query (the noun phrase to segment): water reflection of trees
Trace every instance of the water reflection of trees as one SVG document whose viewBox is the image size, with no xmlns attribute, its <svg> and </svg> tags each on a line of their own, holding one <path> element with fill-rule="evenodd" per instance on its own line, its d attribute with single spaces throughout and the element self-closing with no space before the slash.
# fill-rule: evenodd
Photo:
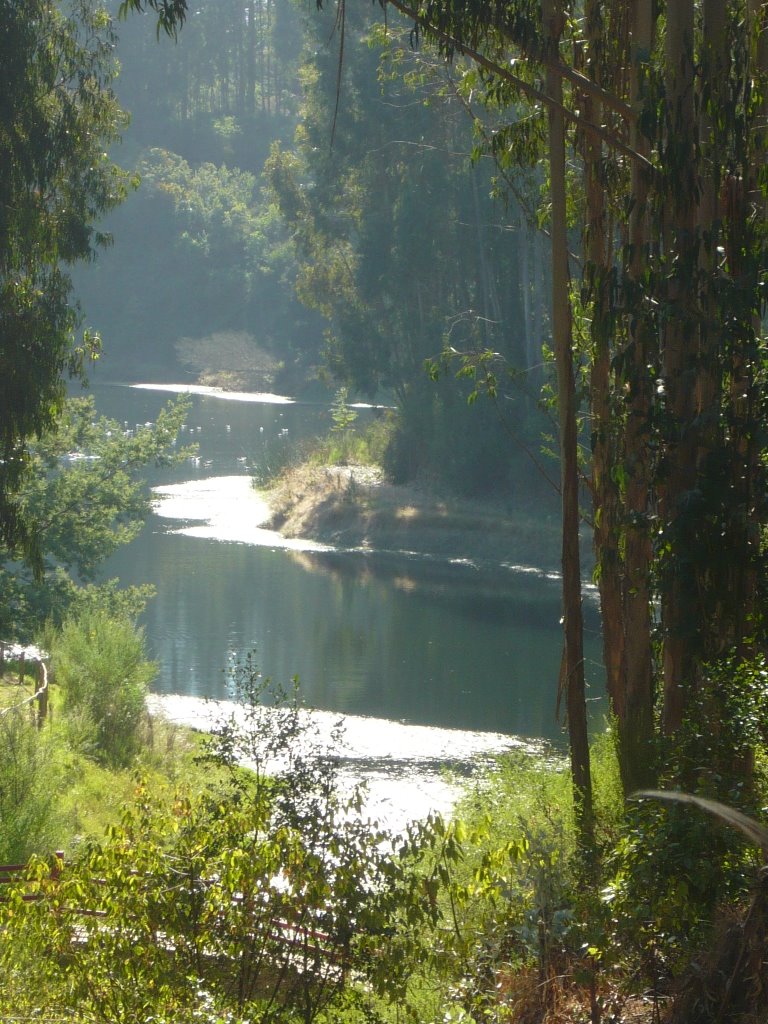
<svg viewBox="0 0 768 1024">
<path fill-rule="evenodd" d="M 255 649 L 263 672 L 283 682 L 298 674 L 304 699 L 315 707 L 424 724 L 498 731 L 556 739 L 560 732 L 552 713 L 560 659 L 558 583 L 519 575 L 511 582 L 463 566 L 435 565 L 425 560 L 383 559 L 362 555 L 292 552 L 147 532 L 114 570 L 126 582 L 151 579 L 159 591 L 146 616 L 152 654 L 163 662 L 161 690 L 216 698 L 229 696 L 223 670 L 230 652 Z M 590 658 L 598 658 L 596 640 Z"/>
<path fill-rule="evenodd" d="M 304 551 L 290 553 L 293 561 L 307 572 L 327 574 L 341 583 L 352 582 L 358 585 L 367 585 L 376 579 L 399 591 L 448 604 L 470 617 L 499 622 L 513 612 L 516 621 L 547 629 L 560 617 L 559 580 L 551 575 L 536 571 L 520 571 L 512 567 L 480 568 L 470 561 L 454 562 L 449 560 L 385 552 Z M 594 630 L 600 626 L 596 601 L 586 600 L 585 611 L 589 626 Z"/>
</svg>

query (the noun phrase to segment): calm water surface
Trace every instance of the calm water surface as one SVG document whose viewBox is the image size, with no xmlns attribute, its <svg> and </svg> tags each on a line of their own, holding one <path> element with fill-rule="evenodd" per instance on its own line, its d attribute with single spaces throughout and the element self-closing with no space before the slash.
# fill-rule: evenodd
<svg viewBox="0 0 768 1024">
<path fill-rule="evenodd" d="M 543 573 L 502 568 L 504 550 L 499 550 L 499 567 L 476 566 L 407 555 L 287 548 L 280 539 L 257 528 L 265 509 L 246 479 L 265 464 L 279 462 L 291 441 L 326 432 L 332 423 L 326 406 L 253 400 L 240 401 L 195 394 L 184 436 L 199 443 L 199 459 L 151 476 L 161 505 L 138 539 L 109 562 L 108 572 L 127 583 L 153 582 L 158 592 L 144 616 L 148 645 L 159 666 L 158 693 L 225 698 L 231 695 L 226 669 L 233 657 L 254 649 L 264 673 L 284 682 L 297 674 L 306 702 L 321 709 L 422 725 L 497 732 L 558 740 L 562 737 L 554 712 L 561 646 L 559 582 Z M 153 420 L 169 395 L 158 391 L 103 385 L 96 389 L 99 410 L 131 426 Z M 592 597 L 587 595 L 587 659 L 595 698 L 602 692 L 597 617 Z"/>
</svg>

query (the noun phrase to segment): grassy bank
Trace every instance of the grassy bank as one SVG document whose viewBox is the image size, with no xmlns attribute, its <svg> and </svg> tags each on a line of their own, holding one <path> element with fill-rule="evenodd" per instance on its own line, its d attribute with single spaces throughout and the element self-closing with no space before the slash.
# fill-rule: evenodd
<svg viewBox="0 0 768 1024">
<path fill-rule="evenodd" d="M 358 464 L 324 465 L 310 460 L 286 467 L 268 489 L 267 496 L 273 514 L 269 526 L 290 537 L 304 537 L 341 547 L 397 551 L 416 551 L 442 557 L 468 559 L 487 564 L 520 564 L 551 568 L 559 566 L 559 522 L 519 511 L 512 513 L 497 503 L 464 500 L 413 486 L 396 486 L 386 481 L 379 467 Z"/>
<path fill-rule="evenodd" d="M 199 793 L 211 783 L 210 767 L 204 768 L 197 764 L 203 741 L 201 734 L 168 722 L 158 716 L 142 715 L 136 754 L 125 767 L 111 766 L 100 762 L 82 718 L 65 715 L 62 690 L 55 684 L 50 686 L 47 717 L 40 728 L 37 702 L 29 702 L 37 687 L 35 668 L 28 663 L 23 683 L 19 683 L 18 662 L 9 661 L 0 680 L 0 709 L 7 710 L 0 718 L 0 863 L 22 860 L 34 853 L 45 854 L 57 848 L 70 857 L 87 842 L 102 839 L 107 828 L 118 823 L 125 807 L 133 801 L 139 776 L 157 797 L 172 801 L 180 788 Z"/>
</svg>

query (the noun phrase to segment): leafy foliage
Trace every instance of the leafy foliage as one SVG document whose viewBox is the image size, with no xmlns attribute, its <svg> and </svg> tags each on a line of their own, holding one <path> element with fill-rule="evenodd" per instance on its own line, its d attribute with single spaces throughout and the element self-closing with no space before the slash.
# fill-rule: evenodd
<svg viewBox="0 0 768 1024">
<path fill-rule="evenodd" d="M 96 415 L 93 398 L 70 399 L 50 429 L 30 449 L 26 476 L 15 500 L 29 531 L 35 536 L 42 562 L 43 578 L 38 578 L 22 560 L 23 551 L 18 548 L 0 549 L 3 599 L 0 603 L 1 630 L 20 639 L 30 639 L 48 618 L 60 623 L 68 607 L 76 600 L 88 602 L 88 591 L 79 584 L 92 586 L 102 562 L 120 546 L 131 540 L 141 527 L 151 507 L 142 475 L 146 465 L 168 464 L 184 457 L 186 450 L 176 449 L 176 438 L 189 405 L 184 399 L 169 404 L 159 415 L 156 424 L 129 430 L 116 422 Z M 110 604 L 137 613 L 148 592 L 132 590 L 119 597 L 113 585 L 108 588 Z"/>
<path fill-rule="evenodd" d="M 161 30 L 175 37 L 178 30 L 185 22 L 187 13 L 187 0 L 122 0 L 119 9 L 119 16 L 124 19 L 130 11 L 143 13 L 148 10 L 152 10 L 158 13 L 157 31 L 158 37 Z"/>
<path fill-rule="evenodd" d="M 86 0 L 75 0 L 67 7 L 35 0 L 26 5 L 4 4 L 0 12 L 1 88 L 5 100 L 0 115 L 0 135 L 5 155 L 0 173 L 0 403 L 0 537 L 7 544 L 24 543 L 30 553 L 35 551 L 34 537 L 13 497 L 28 458 L 27 438 L 51 427 L 64 402 L 64 375 L 82 376 L 88 359 L 98 353 L 98 339 L 88 333 L 76 344 L 73 335 L 80 322 L 78 309 L 71 299 L 71 282 L 65 268 L 79 260 L 89 260 L 108 238 L 94 227 L 99 216 L 114 207 L 124 196 L 128 178 L 108 159 L 105 148 L 116 139 L 124 121 L 110 86 L 115 73 L 111 27 L 105 12 Z"/>
<path fill-rule="evenodd" d="M 0 716 L 0 863 L 24 863 L 33 853 L 46 848 L 54 848 L 57 842 L 60 819 L 57 803 L 57 775 L 59 768 L 49 736 L 37 729 L 26 708 L 4 711 Z"/>
<path fill-rule="evenodd" d="M 299 298 L 327 320 L 325 359 L 338 382 L 371 395 L 383 388 L 394 392 L 399 421 L 386 465 L 398 482 L 425 476 L 467 494 L 491 491 L 524 501 L 515 483 L 522 477 L 535 490 L 524 448 L 540 426 L 535 402 L 520 385 L 526 373 L 535 378 L 542 342 L 543 303 L 532 285 L 528 222 L 515 202 L 505 205 L 488 196 L 494 187 L 487 163 L 472 163 L 475 108 L 466 102 L 465 64 L 446 70 L 430 47 L 414 53 L 402 21 L 393 15 L 384 28 L 358 8 L 345 8 L 344 93 L 335 119 L 337 56 L 317 45 L 303 71 L 307 92 L 293 151 L 275 145 L 264 169 L 269 186 L 290 231 L 298 266 L 296 285 Z M 462 379 L 429 383 L 424 368 L 448 343 L 458 352 L 492 347 L 506 366 L 520 366 L 521 376 L 504 373 L 494 407 L 467 409 L 473 387 Z M 329 125 L 334 122 L 333 145 L 328 147 Z M 528 191 L 521 176 L 518 192 Z M 494 190 L 507 196 L 503 183 Z"/>
<path fill-rule="evenodd" d="M 297 704 L 272 691 L 270 707 L 246 702 L 240 717 L 222 723 L 208 753 L 208 762 L 228 769 L 229 783 L 197 799 L 180 795 L 171 809 L 158 803 L 141 784 L 120 825 L 51 883 L 46 865 L 32 864 L 28 881 L 0 907 L 1 1010 L 71 1012 L 79 1020 L 172 1019 L 182 1011 L 194 1019 L 316 1020 L 324 1011 L 355 1010 L 376 1020 L 369 984 L 380 997 L 405 1005 L 412 966 L 427 954 L 425 927 L 438 919 L 437 896 L 444 870 L 430 872 L 430 861 L 439 864 L 451 842 L 438 819 L 396 840 L 360 819 L 360 794 L 341 791 L 333 756 L 317 746 L 317 739 Z M 266 697 L 270 688 L 249 659 L 235 673 L 242 696 Z M 24 903 L 23 898 L 31 888 L 43 898 Z M 242 755 L 251 761 L 251 771 L 237 766 Z M 39 957 L 40 948 L 56 951 L 55 957 Z"/>
<path fill-rule="evenodd" d="M 51 655 L 56 664 L 56 679 L 64 694 L 64 713 L 71 719 L 79 719 L 82 740 L 91 754 L 116 768 L 129 764 L 139 745 L 139 728 L 145 716 L 145 699 L 148 686 L 155 674 L 155 665 L 146 658 L 142 633 L 130 618 L 114 618 L 104 611 L 98 610 L 65 620 L 60 631 L 53 639 Z"/>
</svg>

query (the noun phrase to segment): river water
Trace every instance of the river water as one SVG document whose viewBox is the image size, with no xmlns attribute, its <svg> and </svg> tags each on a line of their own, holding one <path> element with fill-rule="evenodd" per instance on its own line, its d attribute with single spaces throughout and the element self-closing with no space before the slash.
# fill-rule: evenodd
<svg viewBox="0 0 768 1024">
<path fill-rule="evenodd" d="M 182 438 L 200 446 L 196 460 L 149 475 L 155 489 L 156 511 L 138 539 L 111 559 L 106 571 L 127 583 L 151 582 L 158 590 L 144 617 L 148 649 L 158 663 L 157 700 L 180 721 L 200 722 L 207 714 L 201 698 L 231 699 L 231 662 L 251 650 L 264 673 L 283 683 L 298 675 L 302 696 L 311 707 L 348 716 L 354 762 L 376 735 L 386 735 L 390 750 L 398 747 L 391 725 L 398 722 L 403 745 L 398 767 L 384 765 L 384 778 L 413 776 L 413 756 L 432 774 L 447 760 L 464 764 L 473 751 L 486 753 L 516 744 L 514 736 L 562 744 L 562 731 L 554 716 L 561 647 L 559 582 L 555 575 L 538 570 L 534 551 L 529 566 L 508 566 L 501 549 L 497 566 L 486 566 L 409 554 L 333 550 L 309 543 L 290 543 L 261 528 L 266 506 L 249 481 L 266 464 L 279 463 L 292 442 L 327 432 L 331 424 L 328 406 L 296 403 L 277 396 L 224 396 L 202 391 L 195 395 Z M 131 427 L 154 420 L 172 389 L 102 385 L 95 390 L 99 410 Z M 586 649 L 596 719 L 600 712 L 601 675 L 596 604 L 588 588 L 585 593 L 588 631 Z M 417 811 L 445 800 L 428 786 Z"/>
</svg>

